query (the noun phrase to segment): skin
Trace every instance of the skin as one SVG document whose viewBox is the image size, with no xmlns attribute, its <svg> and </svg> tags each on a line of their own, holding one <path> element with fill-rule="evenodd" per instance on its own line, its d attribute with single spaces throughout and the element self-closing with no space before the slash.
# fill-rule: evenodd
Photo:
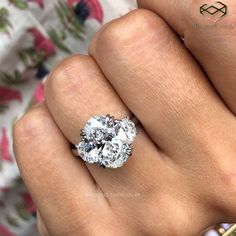
<svg viewBox="0 0 236 236">
<path fill-rule="evenodd" d="M 235 117 L 236 105 L 236 96 L 233 90 L 236 85 L 235 68 L 236 54 L 234 40 L 236 36 L 235 28 L 213 27 L 213 23 L 197 13 L 203 1 L 168 1 L 139 0 L 139 5 L 150 10 L 136 10 L 104 26 L 94 37 L 89 48 L 89 56 L 77 55 L 66 59 L 59 64 L 50 75 L 45 86 L 45 102 L 32 108 L 27 114 L 16 123 L 14 130 L 14 149 L 22 176 L 37 206 L 40 215 L 38 224 L 41 235 L 132 235 L 177 235 L 198 235 L 210 226 L 222 222 L 236 222 L 236 157 L 236 121 Z M 79 142 L 79 132 L 89 118 L 94 115 L 110 113 L 117 118 L 121 118 L 133 112 L 140 122 L 139 133 L 133 146 L 133 154 L 122 168 L 111 170 L 84 163 L 71 155 L 70 144 Z M 235 18 L 231 13 L 217 24 L 232 23 Z M 209 24 L 209 27 L 195 28 L 192 23 Z M 232 0 L 224 2 L 233 9 L 235 5 Z M 184 43 L 178 36 L 184 37 Z"/>
</svg>

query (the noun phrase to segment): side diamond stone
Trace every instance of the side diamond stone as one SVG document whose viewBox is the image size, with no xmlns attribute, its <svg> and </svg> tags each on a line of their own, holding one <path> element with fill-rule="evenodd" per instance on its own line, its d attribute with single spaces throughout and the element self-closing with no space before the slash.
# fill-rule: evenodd
<svg viewBox="0 0 236 236">
<path fill-rule="evenodd" d="M 137 132 L 135 125 L 129 118 L 125 118 L 121 120 L 120 123 L 121 126 L 120 133 L 122 133 L 122 135 L 125 135 L 127 139 L 126 138 L 126 142 L 131 144 L 134 140 L 136 136 Z"/>
</svg>

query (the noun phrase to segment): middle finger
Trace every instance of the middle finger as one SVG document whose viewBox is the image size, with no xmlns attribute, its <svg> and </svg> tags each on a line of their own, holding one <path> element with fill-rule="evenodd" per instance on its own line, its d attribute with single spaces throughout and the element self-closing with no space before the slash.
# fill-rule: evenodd
<svg viewBox="0 0 236 236">
<path fill-rule="evenodd" d="M 129 115 L 130 112 L 117 95 L 105 78 L 92 58 L 87 56 L 74 56 L 64 61 L 56 68 L 47 81 L 45 87 L 46 102 L 51 113 L 54 119 L 66 137 L 73 143 L 78 143 L 80 138 L 79 133 L 89 118 L 95 115 L 103 115 L 110 114 L 119 119 Z M 133 145 L 133 154 L 122 168 L 114 169 L 103 169 L 96 165 L 92 164 L 87 164 L 88 168 L 98 184 L 104 192 L 116 192 L 123 193 L 141 191 L 146 188 L 151 188 L 152 184 L 157 186 L 156 179 L 158 179 L 160 184 L 165 182 L 162 180 L 166 178 L 166 164 L 161 157 L 157 150 L 155 145 L 151 142 L 140 126 L 139 132 Z M 144 181 L 138 181 L 141 177 Z"/>
<path fill-rule="evenodd" d="M 197 152 L 202 149 L 202 143 L 216 145 L 221 139 L 216 137 L 226 137 L 230 134 L 227 132 L 226 125 L 230 131 L 232 126 L 234 126 L 234 117 L 224 105 L 206 78 L 204 74 L 188 52 L 184 47 L 182 42 L 162 19 L 150 11 L 144 10 L 136 10 L 119 19 L 116 20 L 105 26 L 95 37 L 90 47 L 90 52 L 101 68 L 106 76 L 122 99 L 141 122 L 153 141 L 170 156 L 176 159 L 183 160 L 183 154 Z"/>
</svg>

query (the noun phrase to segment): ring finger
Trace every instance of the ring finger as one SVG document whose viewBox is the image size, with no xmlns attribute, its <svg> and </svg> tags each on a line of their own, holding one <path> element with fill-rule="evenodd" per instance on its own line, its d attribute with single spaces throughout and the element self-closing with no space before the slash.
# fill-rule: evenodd
<svg viewBox="0 0 236 236">
<path fill-rule="evenodd" d="M 119 119 L 129 115 L 130 112 L 104 77 L 100 70 L 92 58 L 88 56 L 75 56 L 63 61 L 54 71 L 49 78 L 45 86 L 45 94 L 48 107 L 54 119 L 68 140 L 74 144 L 79 142 L 80 135 L 80 131 L 89 118 L 95 115 L 103 115 L 110 114 Z M 156 147 L 149 139 L 140 126 L 138 135 L 133 145 L 133 154 L 124 167 L 116 169 L 103 169 L 96 165 L 87 164 L 88 168 L 103 192 L 108 193 L 126 193 L 131 191 L 134 193 L 157 184 L 153 175 L 147 175 L 147 170 L 155 174 L 162 184 L 166 176 L 166 166 L 164 160 L 161 156 Z M 141 177 L 144 181 L 138 181 Z"/>
</svg>

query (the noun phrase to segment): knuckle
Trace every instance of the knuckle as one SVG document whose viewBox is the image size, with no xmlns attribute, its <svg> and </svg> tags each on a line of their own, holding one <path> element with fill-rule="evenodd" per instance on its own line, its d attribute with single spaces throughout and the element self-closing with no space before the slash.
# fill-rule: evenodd
<svg viewBox="0 0 236 236">
<path fill-rule="evenodd" d="M 96 43 L 101 47 L 106 46 L 106 51 L 110 51 L 118 49 L 120 52 L 123 48 L 127 49 L 127 46 L 135 44 L 139 40 L 141 40 L 148 35 L 152 35 L 155 30 L 162 28 L 163 22 L 157 15 L 152 12 L 148 10 L 142 9 L 139 9 L 132 11 L 126 15 L 112 22 L 107 26 L 105 28 L 98 36 Z"/>
<path fill-rule="evenodd" d="M 234 167 L 236 163 L 235 162 L 234 158 L 236 149 L 235 148 L 233 142 L 228 147 L 224 147 L 225 151 L 224 152 L 224 158 L 219 157 L 218 154 L 212 153 L 214 154 L 208 155 L 209 156 L 211 161 L 211 165 L 215 168 L 210 170 L 214 175 L 214 181 L 211 182 L 211 187 L 218 190 L 219 191 L 214 191 L 214 198 L 216 199 L 215 203 L 217 207 L 218 207 L 224 212 L 226 212 L 226 214 L 234 214 L 234 217 L 236 217 L 236 205 L 235 201 L 236 195 L 236 172 Z M 222 196 L 224 196 L 223 198 L 222 200 Z M 215 150 L 215 145 L 214 148 Z M 209 189 L 209 184 L 208 187 Z"/>
<path fill-rule="evenodd" d="M 46 132 L 50 132 L 52 127 L 52 121 L 50 116 L 46 109 L 41 104 L 34 107 L 19 120 L 18 120 L 14 126 L 13 133 L 13 148 L 18 165 L 22 173 L 22 175 L 26 175 L 26 173 L 30 173 L 29 170 L 32 170 L 33 165 L 32 163 L 33 161 L 32 156 L 35 151 L 33 150 L 38 150 L 40 144 L 44 138 Z"/>
<path fill-rule="evenodd" d="M 79 75 L 83 73 L 93 66 L 94 63 L 92 58 L 90 56 L 80 55 L 75 55 L 67 58 L 61 61 L 54 69 L 51 73 L 47 80 L 45 84 L 45 97 L 48 98 L 55 96 L 54 95 L 59 96 L 63 93 L 70 91 L 70 89 L 74 89 L 78 86 L 81 85 L 80 80 L 80 76 Z"/>
<path fill-rule="evenodd" d="M 30 140 L 31 144 L 38 136 L 38 135 L 42 135 L 44 133 L 48 126 L 48 115 L 40 109 L 36 108 L 34 108 L 26 114 L 20 119 L 18 120 L 14 126 L 13 132 L 14 140 L 14 149 L 18 149 L 17 148 L 22 146 L 24 147 Z"/>
<path fill-rule="evenodd" d="M 26 114 L 15 123 L 13 130 L 13 148 L 15 155 L 16 159 L 18 162 L 19 165 L 22 161 L 20 161 L 25 159 L 19 157 L 21 157 L 22 150 L 29 141 L 32 136 L 32 135 L 31 131 L 29 127 L 31 126 L 31 120 L 33 120 L 31 117 L 31 115 Z"/>
<path fill-rule="evenodd" d="M 29 130 L 30 132 L 29 125 L 30 127 L 33 119 L 32 118 L 31 112 L 30 114 L 27 113 L 22 117 L 15 123 L 13 131 L 14 137 L 14 143 L 17 143 L 21 141 L 22 137 L 28 136 Z"/>
<path fill-rule="evenodd" d="M 236 205 L 235 201 L 236 195 L 236 174 L 231 172 L 225 171 L 221 173 L 220 178 L 221 182 L 219 185 L 218 199 L 217 204 L 226 214 L 227 215 L 231 215 L 234 219 L 236 216 Z M 222 196 L 224 196 L 223 200 L 222 197 Z"/>
</svg>

